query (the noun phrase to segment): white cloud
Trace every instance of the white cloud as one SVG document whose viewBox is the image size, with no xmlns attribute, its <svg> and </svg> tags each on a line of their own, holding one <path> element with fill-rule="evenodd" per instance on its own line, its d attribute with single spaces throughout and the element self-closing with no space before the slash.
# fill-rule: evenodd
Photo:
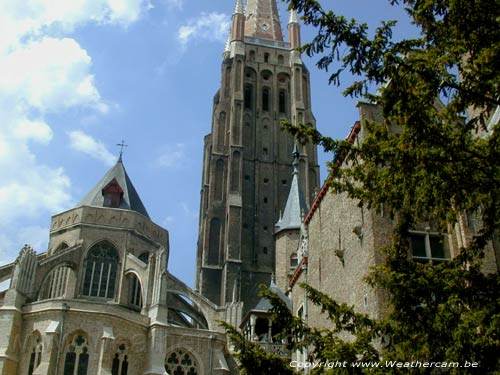
<svg viewBox="0 0 500 375">
<path fill-rule="evenodd" d="M 20 150 L 15 157 L 27 157 L 26 160 L 10 163 L 6 166 L 2 167 L 2 182 L 0 186 L 0 225 L 8 224 L 20 218 L 27 217 L 33 218 L 48 210 L 52 214 L 68 208 L 71 203 L 70 188 L 71 184 L 69 179 L 62 168 L 58 168 L 52 169 L 46 166 L 40 166 L 36 164 L 34 158 L 25 150 Z M 7 171 L 4 167 L 8 167 Z"/>
<path fill-rule="evenodd" d="M 20 1 L 8 0 L 0 2 L 0 50 L 14 48 L 19 44 L 22 37 L 28 35 L 36 37 L 44 33 L 51 27 L 67 32 L 82 24 L 89 22 L 104 24 L 119 24 L 125 27 L 137 20 L 143 12 L 151 8 L 150 0 L 28 0 Z"/>
<path fill-rule="evenodd" d="M 198 17 L 189 21 L 178 29 L 177 38 L 183 47 L 186 47 L 192 40 L 203 39 L 213 41 L 225 42 L 230 25 L 230 16 L 226 14 L 214 12 L 209 13 L 203 13 Z"/>
<path fill-rule="evenodd" d="M 14 136 L 21 141 L 26 140 L 32 140 L 39 143 L 44 144 L 48 144 L 51 140 L 53 136 L 52 129 L 45 122 L 38 120 L 31 120 L 24 118 L 20 118 L 18 122 L 14 124 L 13 133 Z"/>
<path fill-rule="evenodd" d="M 160 156 L 157 158 L 156 162 L 157 166 L 169 168 L 178 166 L 186 157 L 185 149 L 185 145 L 182 143 L 177 143 L 177 144 L 165 146 Z"/>
<path fill-rule="evenodd" d="M 94 78 L 90 73 L 91 60 L 86 51 L 81 48 L 75 40 L 66 38 L 62 39 L 55 39 L 46 37 L 38 41 L 29 43 L 0 58 L 0 72 L 9 72 L 0 76 L 0 100 L 10 102 L 15 101 L 17 105 L 21 105 L 26 108 L 34 108 L 42 112 L 53 111 L 79 105 L 101 107 L 100 96 L 94 84 Z"/>
<path fill-rule="evenodd" d="M 116 156 L 109 152 L 105 145 L 101 142 L 96 140 L 92 137 L 82 131 L 71 131 L 67 133 L 70 141 L 70 147 L 75 150 L 81 152 L 90 156 L 103 162 L 109 166 L 113 165 L 116 161 Z"/>
</svg>

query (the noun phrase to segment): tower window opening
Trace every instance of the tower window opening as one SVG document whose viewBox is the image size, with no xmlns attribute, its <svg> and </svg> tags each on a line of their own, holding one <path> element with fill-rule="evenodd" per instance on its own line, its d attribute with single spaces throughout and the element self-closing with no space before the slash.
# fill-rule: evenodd
<svg viewBox="0 0 500 375">
<path fill-rule="evenodd" d="M 262 93 L 262 110 L 265 111 L 269 111 L 269 89 L 268 87 L 264 87 Z"/>
<path fill-rule="evenodd" d="M 286 185 L 287 184 L 287 180 L 285 179 L 284 179 L 281 181 L 283 185 Z"/>
<path fill-rule="evenodd" d="M 279 93 L 279 112 L 282 113 L 286 113 L 286 97 L 285 92 L 284 90 L 280 90 Z"/>
<path fill-rule="evenodd" d="M 264 62 L 267 63 L 269 62 L 269 55 L 270 57 L 269 53 L 265 53 L 264 56 Z"/>
<path fill-rule="evenodd" d="M 268 253 L 268 248 L 267 247 L 263 247 L 263 253 L 266 254 Z"/>
<path fill-rule="evenodd" d="M 268 178 L 264 178 L 264 183 L 268 183 L 269 181 L 269 179 Z"/>
<path fill-rule="evenodd" d="M 290 257 L 290 268 L 296 268 L 298 265 L 298 257 L 296 253 L 292 253 Z"/>
<path fill-rule="evenodd" d="M 263 155 L 267 156 L 268 154 L 268 149 L 267 148 L 263 148 Z"/>
<path fill-rule="evenodd" d="M 252 105 L 252 85 L 247 84 L 246 86 L 245 84 L 244 95 L 244 108 L 247 109 L 251 109 Z"/>
<path fill-rule="evenodd" d="M 263 201 L 264 203 L 268 203 L 268 198 L 266 197 L 264 197 Z"/>
</svg>

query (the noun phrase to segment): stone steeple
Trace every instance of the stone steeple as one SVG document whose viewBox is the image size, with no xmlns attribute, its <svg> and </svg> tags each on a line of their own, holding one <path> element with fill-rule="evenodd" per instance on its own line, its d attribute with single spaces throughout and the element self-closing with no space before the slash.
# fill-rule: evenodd
<svg viewBox="0 0 500 375">
<path fill-rule="evenodd" d="M 279 15 L 276 0 L 248 0 L 246 11 L 245 36 L 249 36 L 279 41 L 283 41 L 283 37 Z"/>
<path fill-rule="evenodd" d="M 258 302 L 258 284 L 268 284 L 276 268 L 275 226 L 283 209 L 300 213 L 306 203 L 310 203 L 319 184 L 319 171 L 316 146 L 309 145 L 302 148 L 300 158 L 295 161 L 296 177 L 291 174 L 290 157 L 294 147 L 294 138 L 279 127 L 282 121 L 315 125 L 315 121 L 311 108 L 309 73 L 300 56 L 300 52 L 291 48 L 291 44 L 283 40 L 276 0 L 248 0 L 246 10 L 241 0 L 233 0 L 235 5 L 230 36 L 221 67 L 221 82 L 214 99 L 211 131 L 205 138 L 198 242 L 196 286 L 200 293 L 219 306 L 243 304 L 242 316 Z M 291 191 L 302 191 L 303 198 L 297 198 L 298 209 L 285 209 Z M 296 16 L 289 27 L 295 33 L 300 32 Z M 232 321 L 232 325 L 239 325 L 238 321 Z M 293 232 L 284 230 L 278 234 Z"/>
</svg>

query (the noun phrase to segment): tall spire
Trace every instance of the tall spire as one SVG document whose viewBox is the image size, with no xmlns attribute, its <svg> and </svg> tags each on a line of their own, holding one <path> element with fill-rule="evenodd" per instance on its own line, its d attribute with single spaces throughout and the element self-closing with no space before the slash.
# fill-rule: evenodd
<svg viewBox="0 0 500 375">
<path fill-rule="evenodd" d="M 290 14 L 290 16 L 288 26 L 288 36 L 290 44 L 292 49 L 295 49 L 301 46 L 301 42 L 300 29 L 299 19 L 297 13 L 295 9 L 291 9 Z"/>
<path fill-rule="evenodd" d="M 297 142 L 295 142 L 294 148 L 292 153 L 293 159 L 293 176 L 290 190 L 283 215 L 275 226 L 275 234 L 283 230 L 291 230 L 300 229 L 304 213 L 308 211 L 308 209 L 305 196 L 300 186 L 299 179 L 299 165 L 300 153 L 298 149 Z"/>
<path fill-rule="evenodd" d="M 245 28 L 245 36 L 249 36 L 280 41 L 283 41 L 283 38 L 276 0 L 248 0 L 247 4 Z"/>
</svg>

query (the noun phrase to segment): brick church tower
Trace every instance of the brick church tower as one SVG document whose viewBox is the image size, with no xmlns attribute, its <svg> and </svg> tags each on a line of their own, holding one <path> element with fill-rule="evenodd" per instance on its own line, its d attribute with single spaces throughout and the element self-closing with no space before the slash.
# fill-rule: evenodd
<svg viewBox="0 0 500 375">
<path fill-rule="evenodd" d="M 221 73 L 221 85 L 214 98 L 211 133 L 205 137 L 197 260 L 197 289 L 214 303 L 221 306 L 231 302 L 243 302 L 245 312 L 258 301 L 258 284 L 268 284 L 276 268 L 274 229 L 286 204 L 294 176 L 292 167 L 294 138 L 280 128 L 280 122 L 284 120 L 315 125 L 315 120 L 311 111 L 309 74 L 296 48 L 300 46 L 300 28 L 296 13 L 292 11 L 288 25 L 288 42 L 284 42 L 276 0 L 248 0 L 245 9 L 241 0 L 237 0 L 228 41 L 223 57 Z M 316 147 L 308 145 L 300 150 L 299 166 L 300 184 L 308 204 L 312 199 L 319 184 L 319 172 Z"/>
</svg>

